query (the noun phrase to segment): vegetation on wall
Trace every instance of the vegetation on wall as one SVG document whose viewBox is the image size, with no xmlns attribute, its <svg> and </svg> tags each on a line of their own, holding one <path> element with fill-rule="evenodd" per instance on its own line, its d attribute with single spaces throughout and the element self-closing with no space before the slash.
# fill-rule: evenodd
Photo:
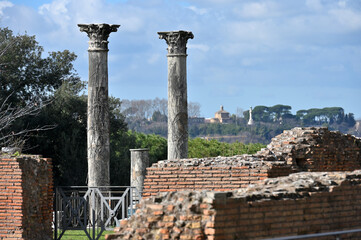
<svg viewBox="0 0 361 240">
<path fill-rule="evenodd" d="M 239 142 L 229 143 L 221 142 L 213 139 L 209 140 L 198 138 L 189 140 L 189 158 L 203 158 L 207 157 L 228 156 L 232 156 L 246 154 L 253 154 L 260 150 L 266 147 L 265 145 L 259 143 L 253 144 L 244 144 Z"/>
</svg>

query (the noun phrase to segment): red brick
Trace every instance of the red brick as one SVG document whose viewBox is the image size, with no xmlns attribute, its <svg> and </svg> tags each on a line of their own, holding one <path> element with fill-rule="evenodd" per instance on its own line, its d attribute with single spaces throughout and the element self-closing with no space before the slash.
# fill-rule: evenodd
<svg viewBox="0 0 361 240">
<path fill-rule="evenodd" d="M 205 234 L 208 235 L 214 235 L 215 233 L 215 229 L 211 228 L 206 228 L 205 230 Z"/>
<path fill-rule="evenodd" d="M 247 166 L 243 166 L 239 167 L 233 167 L 230 169 L 249 169 L 249 167 Z"/>
<path fill-rule="evenodd" d="M 153 210 L 162 210 L 163 209 L 163 205 L 159 204 L 147 204 L 147 208 L 149 208 Z"/>
<path fill-rule="evenodd" d="M 157 175 L 169 175 L 173 173 L 170 171 L 154 171 L 154 174 Z"/>
</svg>

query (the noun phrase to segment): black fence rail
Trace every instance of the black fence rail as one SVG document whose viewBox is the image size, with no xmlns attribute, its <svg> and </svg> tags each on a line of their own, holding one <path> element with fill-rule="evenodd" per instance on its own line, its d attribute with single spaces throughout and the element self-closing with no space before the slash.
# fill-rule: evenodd
<svg viewBox="0 0 361 240">
<path fill-rule="evenodd" d="M 54 220 L 53 224 L 54 228 L 54 239 L 57 240 L 61 239 L 67 230 L 83 230 L 88 239 L 95 240 L 99 239 L 104 231 L 119 226 L 120 220 L 128 218 L 135 213 L 135 206 L 141 198 L 141 194 L 135 187 L 125 186 L 104 186 L 94 187 L 70 186 L 68 187 L 57 187 L 55 191 L 55 205 Z"/>
</svg>

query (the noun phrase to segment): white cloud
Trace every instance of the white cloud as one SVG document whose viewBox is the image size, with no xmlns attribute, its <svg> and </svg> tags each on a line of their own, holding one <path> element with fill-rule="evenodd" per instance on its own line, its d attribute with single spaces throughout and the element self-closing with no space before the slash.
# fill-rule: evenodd
<svg viewBox="0 0 361 240">
<path fill-rule="evenodd" d="M 274 2 L 266 1 L 264 2 L 250 2 L 243 4 L 240 8 L 234 7 L 236 8 L 233 8 L 235 13 L 240 16 L 246 18 L 263 18 L 276 15 L 278 11 L 277 6 Z"/>
<path fill-rule="evenodd" d="M 345 0 L 342 0 L 338 2 L 338 6 L 342 8 L 345 8 L 347 3 L 346 2 Z"/>
<path fill-rule="evenodd" d="M 192 0 L 192 2 L 195 2 L 206 5 L 227 5 L 236 3 L 240 0 Z"/>
<path fill-rule="evenodd" d="M 121 19 L 122 30 L 129 32 L 137 32 L 144 27 L 144 24 L 143 19 L 142 19 L 137 16 L 129 16 Z"/>
<path fill-rule="evenodd" d="M 333 9 L 331 10 L 330 11 L 330 15 L 335 18 L 335 19 L 340 25 L 341 29 L 346 30 L 353 31 L 361 29 L 361 12 L 356 12 L 349 9 Z"/>
<path fill-rule="evenodd" d="M 39 13 L 44 15 L 47 12 L 51 13 L 53 15 L 62 15 L 68 13 L 67 5 L 68 5 L 70 1 L 68 0 L 63 0 L 61 1 L 53 1 L 53 2 L 49 4 L 45 4 L 39 7 Z"/>
<path fill-rule="evenodd" d="M 320 10 L 324 7 L 323 6 L 321 2 L 321 0 L 306 0 L 306 6 L 311 9 L 314 10 Z"/>
<path fill-rule="evenodd" d="M 203 8 L 198 8 L 195 6 L 189 6 L 188 9 L 189 9 L 196 13 L 196 14 L 203 15 L 207 13 L 208 11 L 207 9 Z"/>
<path fill-rule="evenodd" d="M 210 48 L 208 45 L 204 44 L 194 44 L 190 43 L 186 46 L 190 49 L 196 49 L 204 52 L 208 52 Z"/>
<path fill-rule="evenodd" d="M 13 7 L 14 5 L 14 4 L 8 1 L 0 1 L 0 15 L 3 15 L 3 9 L 10 7 Z"/>
<path fill-rule="evenodd" d="M 260 58 L 243 58 L 241 62 L 242 66 L 248 67 L 252 66 L 257 65 L 263 62 L 264 60 Z"/>
<path fill-rule="evenodd" d="M 247 3 L 249 4 L 245 4 L 242 10 L 243 15 L 246 17 L 261 17 L 267 14 L 268 13 L 268 9 L 265 3 Z"/>
<path fill-rule="evenodd" d="M 72 18 L 72 14 L 69 9 L 70 5 L 70 0 L 55 0 L 51 2 L 51 3 L 40 6 L 38 11 L 41 16 L 50 24 L 56 24 L 57 26 L 55 32 L 59 33 L 59 31 L 65 32 L 66 34 L 66 29 L 71 29 L 70 26 L 73 23 Z"/>
<path fill-rule="evenodd" d="M 279 35 L 280 33 L 278 23 L 271 20 L 262 20 L 260 21 L 243 21 L 229 22 L 224 26 L 225 36 L 227 36 L 227 40 L 224 44 L 231 43 L 234 47 L 239 46 L 244 46 L 246 50 L 248 47 L 252 48 L 252 45 L 256 44 L 257 45 L 255 50 L 259 50 L 264 46 L 270 47 L 272 48 L 278 46 L 282 42 Z M 234 50 L 232 46 L 230 46 L 229 53 L 232 54 L 237 54 L 237 52 L 233 52 Z"/>
</svg>

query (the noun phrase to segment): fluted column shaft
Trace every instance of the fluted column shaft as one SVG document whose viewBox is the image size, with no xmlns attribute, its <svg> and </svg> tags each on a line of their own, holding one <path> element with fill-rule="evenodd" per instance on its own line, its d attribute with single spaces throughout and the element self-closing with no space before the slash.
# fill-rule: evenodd
<svg viewBox="0 0 361 240">
<path fill-rule="evenodd" d="M 188 115 L 187 92 L 187 81 L 186 60 L 187 56 L 186 51 L 186 46 L 188 39 L 193 39 L 193 35 L 192 32 L 180 31 L 174 32 L 158 32 L 160 39 L 164 39 L 168 45 L 168 53 L 167 57 L 168 61 L 168 159 L 180 159 L 188 157 Z"/>
<path fill-rule="evenodd" d="M 110 186 L 110 181 L 109 164 L 110 160 L 109 137 L 109 114 L 108 91 L 108 42 L 107 40 L 111 32 L 116 32 L 119 25 L 99 24 L 78 24 L 80 31 L 87 33 L 90 40 L 88 49 L 89 57 L 89 70 L 88 93 L 87 128 L 87 143 L 88 165 L 88 186 Z"/>
</svg>

